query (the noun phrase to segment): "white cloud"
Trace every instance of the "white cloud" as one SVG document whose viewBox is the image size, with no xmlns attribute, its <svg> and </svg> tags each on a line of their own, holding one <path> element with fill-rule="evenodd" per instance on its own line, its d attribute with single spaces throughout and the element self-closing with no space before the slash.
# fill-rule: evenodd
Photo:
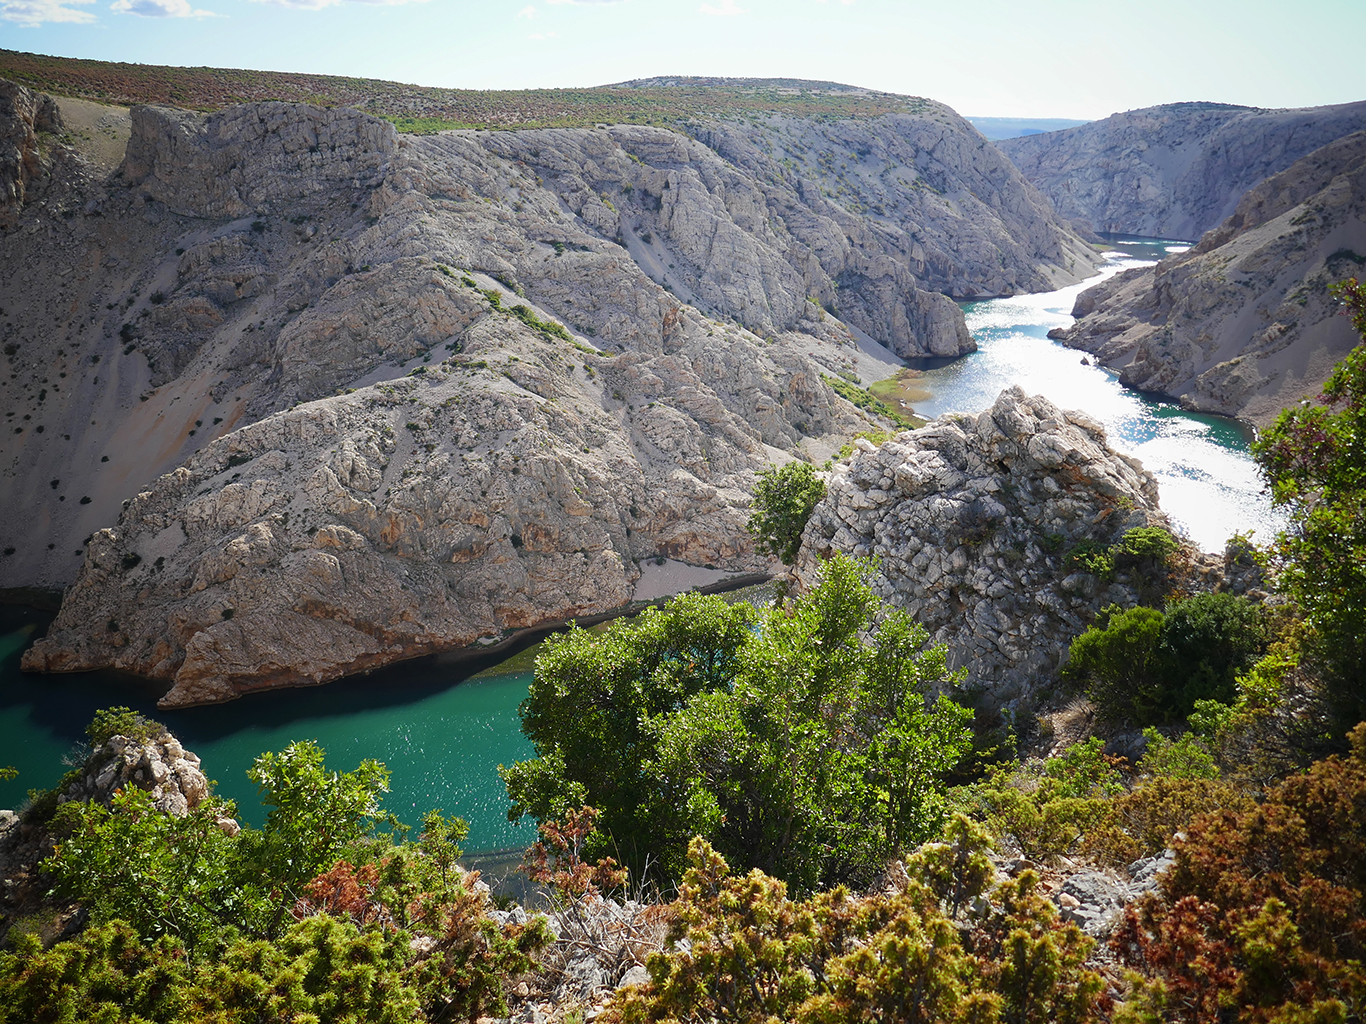
<svg viewBox="0 0 1366 1024">
<path fill-rule="evenodd" d="M 44 23 L 87 23 L 95 21 L 95 16 L 87 11 L 76 9 L 69 5 L 78 4 L 83 5 L 95 2 L 95 0 L 0 0 L 0 19 L 15 22 L 24 27 L 36 27 Z"/>
<path fill-rule="evenodd" d="M 217 17 L 221 16 L 209 11 L 194 9 L 187 0 L 117 0 L 109 8 L 116 13 L 134 14 L 145 17 Z"/>
<path fill-rule="evenodd" d="M 537 13 L 536 7 L 529 5 L 519 11 L 517 14 L 517 19 L 531 19 L 535 17 Z"/>
<path fill-rule="evenodd" d="M 539 41 L 555 38 L 557 33 L 553 32 L 543 33 L 531 33 L 528 38 L 532 40 Z"/>
<path fill-rule="evenodd" d="M 704 3 L 699 9 L 700 13 L 712 16 L 732 16 L 747 13 L 746 11 L 736 6 L 736 0 L 722 0 L 719 7 Z"/>
<path fill-rule="evenodd" d="M 552 5 L 587 6 L 602 6 L 628 2 L 628 0 L 546 0 L 546 2 Z"/>
<path fill-rule="evenodd" d="M 278 6 L 296 9 L 318 10 L 341 3 L 343 0 L 255 0 L 255 2 L 268 3 Z M 351 2 L 389 6 L 404 4 L 410 2 L 427 2 L 427 0 L 347 0 Z"/>
</svg>

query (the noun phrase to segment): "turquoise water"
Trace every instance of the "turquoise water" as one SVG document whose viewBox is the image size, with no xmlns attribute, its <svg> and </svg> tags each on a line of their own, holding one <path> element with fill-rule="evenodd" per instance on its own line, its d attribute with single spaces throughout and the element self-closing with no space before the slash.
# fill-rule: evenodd
<svg viewBox="0 0 1366 1024">
<path fill-rule="evenodd" d="M 259 824 L 265 813 L 244 773 L 258 753 L 310 738 L 325 747 L 331 767 L 347 771 L 369 756 L 386 762 L 394 776 L 387 806 L 411 826 L 432 806 L 465 817 L 471 824 L 470 851 L 490 851 L 524 845 L 535 837 L 530 825 L 506 822 L 506 794 L 495 769 L 530 754 L 531 746 L 520 734 L 517 710 L 531 679 L 526 671 L 493 670 L 468 679 L 470 671 L 426 658 L 316 689 L 285 690 L 253 695 L 230 704 L 168 712 L 155 709 L 157 693 L 108 672 L 71 676 L 31 676 L 17 671 L 20 651 L 51 616 L 0 606 L 0 766 L 15 765 L 20 778 L 0 785 L 0 807 L 19 807 L 27 790 L 56 784 L 95 709 L 122 703 L 164 720 L 200 757 L 221 794 L 237 800 L 242 817 Z M 1253 530 L 1265 540 L 1278 526 L 1247 452 L 1248 434 L 1234 421 L 1189 414 L 1123 390 L 1108 372 L 1080 364 L 1082 354 L 1046 340 L 1048 329 L 1068 323 L 1078 286 L 1057 292 L 974 303 L 964 309 L 980 352 L 924 374 L 934 399 L 916 405 L 923 415 L 986 409 L 1007 383 L 1017 383 L 1068 408 L 1082 408 L 1106 425 L 1114 445 L 1140 458 L 1159 478 L 1163 506 L 1204 548 L 1217 549 L 1232 532 Z M 1157 258 L 1177 243 L 1117 242 L 1107 272 Z M 521 670 L 528 662 L 524 654 L 512 668 Z"/>
<path fill-rule="evenodd" d="M 1094 280 L 1056 291 L 965 304 L 967 326 L 980 347 L 977 353 L 926 371 L 918 382 L 933 394 L 930 400 L 915 403 L 916 413 L 933 417 L 949 411 L 977 412 L 990 406 L 1004 387 L 1017 382 L 1030 394 L 1042 394 L 1065 409 L 1081 409 L 1105 425 L 1112 446 L 1141 460 L 1158 480 L 1162 508 L 1204 549 L 1219 551 L 1234 532 L 1251 532 L 1265 543 L 1284 523 L 1272 506 L 1247 448 L 1252 434 L 1242 424 L 1226 418 L 1188 413 L 1173 404 L 1157 401 L 1123 388 L 1110 371 L 1081 362 L 1086 354 L 1047 339 L 1049 329 L 1074 323 L 1070 313 L 1077 294 Z M 1104 274 L 1151 263 L 1170 252 L 1185 249 L 1184 243 L 1147 240 L 1113 241 Z"/>
<path fill-rule="evenodd" d="M 489 674 L 462 681 L 462 673 L 429 661 L 410 663 L 315 689 L 284 690 L 254 695 L 226 705 L 159 712 L 154 693 L 104 672 L 67 676 L 39 676 L 18 672 L 18 657 L 35 627 L 45 626 L 47 615 L 0 608 L 0 764 L 19 768 L 20 778 L 0 785 L 0 807 L 18 807 L 29 788 L 51 787 L 67 769 L 62 760 L 83 737 L 83 730 L 97 708 L 119 704 L 131 706 L 166 723 L 199 756 L 221 795 L 237 800 L 243 818 L 259 825 L 265 813 L 245 772 L 259 752 L 281 749 L 294 740 L 315 739 L 327 752 L 329 767 L 349 771 L 365 758 L 382 759 L 392 771 L 392 789 L 384 805 L 406 823 L 415 826 L 425 810 L 436 807 L 470 821 L 469 850 L 485 851 L 523 845 L 534 839 L 534 829 L 524 822 L 514 826 L 506 820 L 507 799 L 495 768 L 530 755 L 532 747 L 519 732 L 518 706 L 527 693 L 531 674 L 523 672 Z"/>
</svg>

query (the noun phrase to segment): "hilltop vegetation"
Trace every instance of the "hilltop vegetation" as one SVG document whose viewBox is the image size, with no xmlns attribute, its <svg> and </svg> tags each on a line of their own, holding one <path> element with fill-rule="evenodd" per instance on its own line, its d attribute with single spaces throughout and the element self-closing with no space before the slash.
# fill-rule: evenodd
<svg viewBox="0 0 1366 1024">
<path fill-rule="evenodd" d="M 371 79 L 238 69 L 186 68 L 56 57 L 0 49 L 0 75 L 41 91 L 123 105 L 151 103 L 208 111 L 239 103 L 273 100 L 353 107 L 392 121 L 400 131 L 421 132 L 458 128 L 526 128 L 591 126 L 596 123 L 678 127 L 692 120 L 719 118 L 747 119 L 777 115 L 809 119 L 870 118 L 898 112 L 949 116 L 947 108 L 930 100 L 862 90 L 830 83 L 782 79 L 657 79 L 590 88 L 511 90 L 444 89 Z"/>
</svg>

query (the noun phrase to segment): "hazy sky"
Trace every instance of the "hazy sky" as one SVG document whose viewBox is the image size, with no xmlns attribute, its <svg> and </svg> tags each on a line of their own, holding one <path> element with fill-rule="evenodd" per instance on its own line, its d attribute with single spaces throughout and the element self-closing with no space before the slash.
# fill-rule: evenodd
<svg viewBox="0 0 1366 1024">
<path fill-rule="evenodd" d="M 0 0 L 0 47 L 61 55 L 143 63 L 233 67 L 374 77 L 429 85 L 488 88 L 595 85 L 654 75 L 718 75 L 822 79 L 936 98 L 969 115 L 1095 118 L 1120 110 L 1179 100 L 1212 100 L 1262 106 L 1306 106 L 1366 99 L 1366 63 L 1362 61 L 1366 0 L 1086 0 L 914 0 L 237 0 Z"/>
</svg>

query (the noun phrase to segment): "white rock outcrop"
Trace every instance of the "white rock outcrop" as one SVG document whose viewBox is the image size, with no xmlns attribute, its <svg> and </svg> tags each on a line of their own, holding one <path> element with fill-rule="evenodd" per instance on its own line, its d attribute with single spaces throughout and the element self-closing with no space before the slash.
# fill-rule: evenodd
<svg viewBox="0 0 1366 1024">
<path fill-rule="evenodd" d="M 160 735 L 143 740 L 123 735 L 112 736 L 90 755 L 79 777 L 66 786 L 58 797 L 59 804 L 71 801 L 94 801 L 108 806 L 118 790 L 130 786 L 148 791 L 157 810 L 178 817 L 184 817 L 211 793 L 209 783 L 201 768 L 200 757 L 183 747 L 175 736 L 164 730 Z"/>
<path fill-rule="evenodd" d="M 1169 526 L 1158 508 L 1157 483 L 1138 461 L 1108 448 L 1104 428 L 1081 412 L 1061 410 L 1047 400 L 1014 386 L 1003 391 L 991 408 L 978 415 L 950 415 L 876 446 L 860 440 L 856 453 L 833 468 L 826 495 L 805 530 L 797 571 L 804 581 L 811 582 L 820 560 L 836 552 L 878 558 L 876 590 L 928 627 L 935 641 L 948 644 L 951 667 L 967 667 L 969 686 L 990 691 L 992 701 L 1006 704 L 1055 679 L 1072 638 L 1084 631 L 1098 609 L 1109 602 L 1132 605 L 1138 597 L 1135 582 L 1119 575 L 1112 583 L 1087 573 L 1064 571 L 1066 553 L 1085 540 L 1109 546 L 1133 526 Z"/>
</svg>

